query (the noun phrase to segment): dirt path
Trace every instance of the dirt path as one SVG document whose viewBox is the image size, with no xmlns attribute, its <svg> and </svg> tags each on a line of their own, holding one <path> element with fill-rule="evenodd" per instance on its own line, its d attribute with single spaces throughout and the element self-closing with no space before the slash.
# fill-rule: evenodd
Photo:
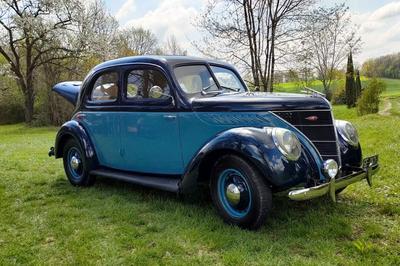
<svg viewBox="0 0 400 266">
<path fill-rule="evenodd" d="M 389 116 L 391 115 L 390 110 L 392 108 L 392 104 L 390 100 L 386 99 L 385 100 L 384 105 L 384 109 L 380 111 L 379 110 L 379 114 L 385 116 Z"/>
</svg>

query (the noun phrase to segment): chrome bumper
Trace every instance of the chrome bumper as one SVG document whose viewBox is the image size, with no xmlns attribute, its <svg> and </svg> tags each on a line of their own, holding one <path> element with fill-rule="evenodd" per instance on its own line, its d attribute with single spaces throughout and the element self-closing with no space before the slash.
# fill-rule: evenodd
<svg viewBox="0 0 400 266">
<path fill-rule="evenodd" d="M 322 196 L 329 193 L 330 196 L 333 201 L 336 201 L 336 191 L 356 182 L 366 179 L 370 187 L 372 184 L 372 176 L 379 170 L 378 155 L 363 159 L 362 167 L 358 171 L 346 176 L 338 178 L 332 178 L 329 182 L 313 187 L 297 189 L 290 191 L 288 195 L 290 199 L 298 201 L 306 200 Z"/>
</svg>

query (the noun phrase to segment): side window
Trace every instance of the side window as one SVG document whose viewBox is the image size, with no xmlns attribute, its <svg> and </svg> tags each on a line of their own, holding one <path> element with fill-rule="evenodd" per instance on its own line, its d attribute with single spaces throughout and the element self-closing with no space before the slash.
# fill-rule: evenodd
<svg viewBox="0 0 400 266">
<path fill-rule="evenodd" d="M 162 100 L 172 99 L 171 94 L 170 88 L 167 81 L 166 77 L 161 72 L 157 70 L 143 69 L 136 69 L 132 70 L 128 73 L 127 80 L 126 96 L 128 100 L 133 101 L 137 100 L 138 101 L 145 99 Z"/>
<path fill-rule="evenodd" d="M 90 100 L 95 102 L 108 101 L 115 101 L 118 97 L 118 93 L 119 89 L 118 84 L 119 76 L 117 72 L 107 72 L 109 73 L 105 73 L 98 77 L 93 87 L 92 94 L 91 92 Z"/>
</svg>

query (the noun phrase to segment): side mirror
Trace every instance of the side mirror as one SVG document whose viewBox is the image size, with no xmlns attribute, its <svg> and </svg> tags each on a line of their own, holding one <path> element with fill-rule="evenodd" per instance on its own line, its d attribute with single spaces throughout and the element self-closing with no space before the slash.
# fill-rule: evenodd
<svg viewBox="0 0 400 266">
<path fill-rule="evenodd" d="M 163 89 L 161 87 L 157 86 L 153 86 L 153 88 L 152 86 L 149 92 L 149 97 L 151 98 L 158 99 L 164 97 L 162 96 L 167 96 L 164 93 Z"/>
<path fill-rule="evenodd" d="M 159 86 L 156 85 L 156 86 L 151 87 L 149 91 L 149 97 L 153 99 L 167 100 L 169 103 L 173 103 L 173 97 L 170 95 L 165 93 L 163 89 Z"/>
</svg>

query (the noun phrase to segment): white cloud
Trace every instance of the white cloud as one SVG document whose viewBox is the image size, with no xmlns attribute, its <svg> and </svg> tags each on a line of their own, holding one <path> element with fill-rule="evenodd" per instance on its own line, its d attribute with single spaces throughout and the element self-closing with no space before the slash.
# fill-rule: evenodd
<svg viewBox="0 0 400 266">
<path fill-rule="evenodd" d="M 391 2 L 371 12 L 359 13 L 353 13 L 353 20 L 359 27 L 359 32 L 362 38 L 363 43 L 362 52 L 356 56 L 357 61 L 362 62 L 369 58 L 376 57 L 391 53 L 400 52 L 400 1 Z"/>
<path fill-rule="evenodd" d="M 124 3 L 121 7 L 116 13 L 115 16 L 118 20 L 122 20 L 128 16 L 128 15 L 134 13 L 136 9 L 135 0 L 128 0 L 124 2 Z"/>
<path fill-rule="evenodd" d="M 373 20 L 384 20 L 390 18 L 395 17 L 400 15 L 400 2 L 391 2 L 373 12 L 371 16 L 369 17 Z"/>
<path fill-rule="evenodd" d="M 191 41 L 199 38 L 198 31 L 192 24 L 194 18 L 200 13 L 199 2 L 195 3 L 189 0 L 162 0 L 158 7 L 145 13 L 142 17 L 136 18 L 128 21 L 121 27 L 127 27 L 131 26 L 142 27 L 150 30 L 155 33 L 159 40 L 163 42 L 171 35 L 175 35 L 181 47 L 189 51 L 190 55 L 194 53 Z"/>
</svg>

